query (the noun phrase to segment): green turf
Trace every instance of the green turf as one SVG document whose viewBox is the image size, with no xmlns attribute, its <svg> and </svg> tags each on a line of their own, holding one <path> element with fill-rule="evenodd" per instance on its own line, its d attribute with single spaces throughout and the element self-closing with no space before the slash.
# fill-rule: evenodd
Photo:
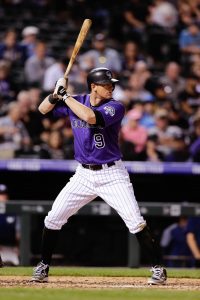
<svg viewBox="0 0 200 300">
<path fill-rule="evenodd" d="M 73 300 L 127 300 L 131 299 L 144 300 L 173 300 L 198 300 L 200 296 L 200 292 L 196 291 L 178 291 L 158 290 L 142 289 L 138 290 L 130 289 L 122 290 L 124 289 L 116 290 L 82 290 L 78 289 L 74 290 L 70 289 L 53 289 L 23 288 L 25 289 L 17 288 L 12 289 L 8 288 L 0 288 L 0 299 L 5 300 L 42 300 L 46 299 L 51 300 L 64 300 L 68 299 Z"/>
<path fill-rule="evenodd" d="M 50 275 L 59 276 L 106 276 L 113 277 L 111 276 L 140 277 L 148 277 L 150 273 L 148 268 L 140 268 L 136 269 L 132 268 L 103 268 L 83 267 L 50 267 Z M 200 278 L 200 274 L 199 269 L 176 269 L 168 268 L 168 277 L 189 278 Z M 32 267 L 5 267 L 0 270 L 0 275 L 4 275 L 27 276 L 32 275 Z"/>
</svg>

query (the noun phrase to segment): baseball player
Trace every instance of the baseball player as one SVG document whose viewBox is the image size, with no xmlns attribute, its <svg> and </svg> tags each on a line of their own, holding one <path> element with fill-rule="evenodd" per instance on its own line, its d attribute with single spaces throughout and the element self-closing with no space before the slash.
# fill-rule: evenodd
<svg viewBox="0 0 200 300">
<path fill-rule="evenodd" d="M 72 96 L 67 93 L 67 84 L 65 78 L 60 78 L 57 82 L 53 93 L 46 97 L 41 103 L 38 110 L 43 114 L 53 111 L 54 116 L 69 116 L 74 136 L 75 159 L 79 162 L 75 173 L 61 191 L 56 198 L 51 209 L 45 218 L 42 242 L 42 249 L 41 260 L 34 269 L 31 281 L 42 282 L 48 282 L 48 273 L 52 255 L 58 236 L 59 232 L 64 224 L 68 221 L 69 217 L 76 213 L 80 208 L 99 196 L 114 209 L 116 210 L 123 220 L 131 233 L 135 234 L 142 248 L 146 250 L 152 265 L 152 277 L 147 281 L 151 284 L 164 284 L 167 278 L 166 271 L 160 264 L 160 260 L 159 249 L 144 219 L 141 215 L 134 193 L 133 187 L 130 181 L 129 175 L 122 161 L 118 143 L 118 136 L 122 119 L 125 113 L 125 109 L 122 103 L 115 101 L 112 97 L 112 93 L 118 80 L 113 78 L 111 71 L 106 68 L 95 68 L 90 71 L 87 77 L 87 81 L 90 94 Z"/>
</svg>

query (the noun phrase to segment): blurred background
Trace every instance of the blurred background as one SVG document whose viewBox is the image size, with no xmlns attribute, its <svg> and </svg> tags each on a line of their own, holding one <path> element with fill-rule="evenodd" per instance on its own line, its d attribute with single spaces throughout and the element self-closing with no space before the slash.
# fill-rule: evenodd
<svg viewBox="0 0 200 300">
<path fill-rule="evenodd" d="M 10 264 L 34 264 L 40 253 L 41 232 L 46 208 L 37 212 L 29 207 L 28 221 L 21 216 L 20 201 L 29 202 L 53 201 L 60 190 L 66 183 L 74 170 L 67 163 L 73 161 L 73 136 L 69 120 L 58 120 L 47 115 L 43 116 L 38 112 L 38 106 L 44 97 L 52 92 L 57 79 L 63 76 L 81 26 L 85 18 L 91 18 L 93 23 L 69 76 L 69 93 L 74 94 L 88 93 L 86 79 L 88 71 L 96 67 L 108 67 L 119 80 L 112 95 L 116 101 L 122 101 L 126 108 L 126 114 L 123 120 L 120 135 L 120 145 L 124 161 L 128 162 L 128 169 L 135 189 L 136 197 L 139 203 L 160 203 L 159 211 L 152 213 L 147 209 L 142 211 L 161 244 L 164 262 L 169 266 L 186 267 L 197 267 L 200 259 L 200 250 L 194 253 L 188 243 L 187 232 L 191 233 L 200 246 L 200 236 L 195 237 L 200 230 L 199 220 L 200 210 L 199 206 L 200 186 L 199 181 L 200 163 L 200 0 L 112 0 L 108 1 L 70 0 L 57 1 L 53 0 L 0 0 L 0 181 L 2 192 L 6 191 L 8 197 L 2 199 L 0 209 L 0 250 L 3 260 Z M 54 264 L 105 266 L 128 266 L 146 265 L 145 255 L 140 252 L 136 263 L 130 263 L 130 252 L 138 254 L 137 245 L 130 246 L 130 238 L 127 230 L 119 217 L 104 210 L 95 215 L 93 211 L 87 214 L 74 215 L 62 230 L 62 235 L 54 257 Z M 178 202 L 178 209 L 171 213 L 171 205 L 167 214 L 162 205 Z M 194 203 L 194 209 L 182 210 L 182 206 Z M 7 203 L 17 202 L 20 204 L 7 210 Z M 64 160 L 66 168 L 59 168 L 58 161 Z M 12 239 L 8 241 L 6 237 L 12 232 Z M 9 252 L 12 259 L 2 255 Z M 28 225 L 28 234 L 24 229 L 25 224 Z M 27 250 L 23 250 L 27 242 Z"/>
</svg>

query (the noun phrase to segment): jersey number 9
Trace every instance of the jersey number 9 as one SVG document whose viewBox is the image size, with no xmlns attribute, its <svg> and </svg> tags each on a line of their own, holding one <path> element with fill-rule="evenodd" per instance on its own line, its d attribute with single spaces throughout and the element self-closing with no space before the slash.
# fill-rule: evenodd
<svg viewBox="0 0 200 300">
<path fill-rule="evenodd" d="M 94 139 L 95 147 L 99 149 L 100 148 L 106 147 L 105 146 L 104 136 L 102 134 L 98 133 L 99 134 L 94 134 Z"/>
</svg>

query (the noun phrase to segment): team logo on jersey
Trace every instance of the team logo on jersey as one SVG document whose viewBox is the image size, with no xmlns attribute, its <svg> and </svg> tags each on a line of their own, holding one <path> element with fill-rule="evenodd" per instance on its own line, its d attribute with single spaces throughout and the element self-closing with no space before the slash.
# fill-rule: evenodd
<svg viewBox="0 0 200 300">
<path fill-rule="evenodd" d="M 115 115 L 115 111 L 114 107 L 110 106 L 106 106 L 104 107 L 105 113 L 105 114 L 109 115 L 108 114 L 111 116 L 114 116 Z"/>
</svg>

